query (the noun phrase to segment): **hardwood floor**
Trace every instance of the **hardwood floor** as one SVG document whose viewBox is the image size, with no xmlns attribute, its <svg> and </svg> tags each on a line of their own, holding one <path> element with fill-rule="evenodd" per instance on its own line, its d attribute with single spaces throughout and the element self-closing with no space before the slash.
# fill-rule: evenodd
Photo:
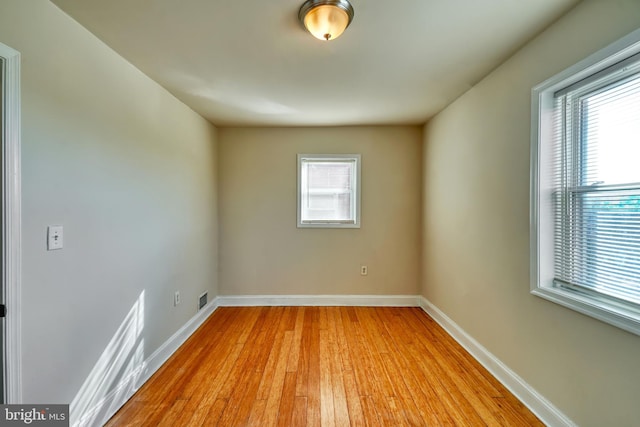
<svg viewBox="0 0 640 427">
<path fill-rule="evenodd" d="M 420 308 L 314 307 L 243 307 L 217 309 L 207 321 L 108 423 L 108 427 L 121 426 L 366 426 L 540 426 L 544 425 L 427 315 Z"/>
</svg>

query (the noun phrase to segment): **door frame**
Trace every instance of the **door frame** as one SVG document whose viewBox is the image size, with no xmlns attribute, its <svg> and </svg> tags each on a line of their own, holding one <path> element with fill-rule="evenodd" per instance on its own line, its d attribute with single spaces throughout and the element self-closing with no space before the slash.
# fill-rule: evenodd
<svg viewBox="0 0 640 427">
<path fill-rule="evenodd" d="M 4 389 L 5 403 L 22 403 L 21 312 L 21 114 L 20 79 L 20 53 L 0 42 L 0 60 L 3 64 L 1 76 L 2 92 L 2 139 L 2 225 L 2 286 L 4 294 L 4 303 L 7 307 L 5 321 L 2 347 L 4 348 Z"/>
</svg>

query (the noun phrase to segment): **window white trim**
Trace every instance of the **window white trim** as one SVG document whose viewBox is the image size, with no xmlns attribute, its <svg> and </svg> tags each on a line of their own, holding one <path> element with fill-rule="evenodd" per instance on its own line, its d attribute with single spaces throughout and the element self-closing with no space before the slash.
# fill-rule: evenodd
<svg viewBox="0 0 640 427">
<path fill-rule="evenodd" d="M 544 173 L 550 163 L 552 135 L 552 124 L 554 108 L 554 94 L 573 85 L 587 83 L 591 77 L 610 67 L 615 70 L 614 66 L 634 55 L 640 54 L 640 30 L 637 30 L 542 83 L 532 89 L 531 158 L 530 227 L 530 267 L 531 293 L 635 334 L 640 335 L 640 307 L 631 303 L 617 303 L 605 297 L 553 285 L 554 262 L 553 211 L 549 198 L 541 197 L 551 190 L 550 174 Z M 618 69 L 625 68 L 619 65 Z"/>
<path fill-rule="evenodd" d="M 361 154 L 297 154 L 297 228 L 360 228 L 361 184 Z M 353 161 L 355 166 L 353 195 L 352 200 L 352 208 L 354 212 L 354 216 L 353 220 L 345 221 L 316 220 L 308 221 L 302 221 L 302 205 L 303 201 L 302 192 L 302 168 L 304 160 L 333 161 L 343 162 L 346 161 Z"/>
</svg>

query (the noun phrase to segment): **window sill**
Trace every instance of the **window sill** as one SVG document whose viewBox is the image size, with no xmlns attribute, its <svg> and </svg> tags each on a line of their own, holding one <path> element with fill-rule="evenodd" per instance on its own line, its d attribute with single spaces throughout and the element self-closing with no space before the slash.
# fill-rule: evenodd
<svg viewBox="0 0 640 427">
<path fill-rule="evenodd" d="M 308 222 L 304 223 L 298 223 L 296 228 L 360 228 L 360 224 L 351 222 L 350 223 L 338 222 Z"/>
<path fill-rule="evenodd" d="M 633 334 L 640 335 L 640 311 L 632 308 L 627 308 L 617 304 L 612 303 L 607 300 L 584 294 L 574 290 L 556 287 L 537 287 L 530 292 L 537 296 L 561 305 L 617 327 Z"/>
</svg>

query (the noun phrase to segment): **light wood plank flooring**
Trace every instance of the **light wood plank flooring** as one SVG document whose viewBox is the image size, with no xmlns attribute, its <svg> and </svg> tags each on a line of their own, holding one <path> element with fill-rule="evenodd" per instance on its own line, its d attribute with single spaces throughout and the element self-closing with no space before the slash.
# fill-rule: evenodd
<svg viewBox="0 0 640 427">
<path fill-rule="evenodd" d="M 107 426 L 365 426 L 542 426 L 541 422 L 452 339 L 447 333 L 419 308 L 311 307 L 243 307 L 217 309 L 207 321 L 109 422 Z"/>
</svg>

